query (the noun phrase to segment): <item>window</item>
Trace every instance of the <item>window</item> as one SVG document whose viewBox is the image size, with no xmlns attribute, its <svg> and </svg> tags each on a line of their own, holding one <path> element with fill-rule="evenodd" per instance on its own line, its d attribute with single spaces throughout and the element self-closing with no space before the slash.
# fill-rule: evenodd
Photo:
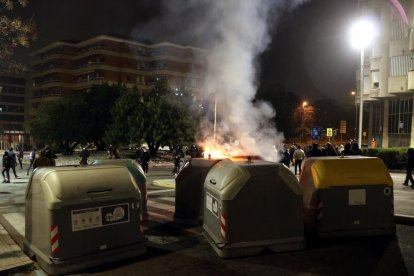
<svg viewBox="0 0 414 276">
<path fill-rule="evenodd" d="M 370 94 L 370 89 L 371 89 L 369 76 L 364 76 L 364 89 L 363 94 Z"/>
<path fill-rule="evenodd" d="M 372 83 L 371 87 L 375 89 L 378 89 L 379 87 L 380 74 L 379 70 L 373 70 L 375 71 L 371 71 L 371 79 Z"/>
<path fill-rule="evenodd" d="M 398 99 L 390 101 L 389 114 L 389 134 L 408 134 L 411 132 L 412 110 L 412 103 L 413 103 L 411 99 Z"/>
<path fill-rule="evenodd" d="M 414 60 L 412 55 L 403 55 L 401 56 L 396 56 L 390 57 L 390 73 L 392 77 L 400 76 L 404 76 L 408 75 L 408 71 L 411 69 L 414 69 Z"/>
<path fill-rule="evenodd" d="M 380 103 L 373 104 L 373 133 L 378 135 L 381 134 L 382 134 L 383 124 L 383 118 L 384 114 L 383 109 L 383 104 L 382 102 Z"/>
<path fill-rule="evenodd" d="M 391 40 L 398 40 L 405 39 L 408 31 L 406 24 L 404 23 L 398 13 L 394 13 L 392 14 L 391 30 Z"/>
</svg>

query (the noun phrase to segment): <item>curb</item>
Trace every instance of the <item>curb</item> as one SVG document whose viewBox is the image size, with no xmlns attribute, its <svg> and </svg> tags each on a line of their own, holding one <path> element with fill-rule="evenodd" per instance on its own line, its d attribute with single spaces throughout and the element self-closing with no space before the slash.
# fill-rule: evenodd
<svg viewBox="0 0 414 276">
<path fill-rule="evenodd" d="M 7 275 L 14 272 L 28 270 L 32 270 L 33 266 L 35 265 L 33 261 L 21 250 L 23 239 L 20 235 L 8 221 L 4 218 L 2 214 L 0 214 L 0 223 L 7 233 L 12 243 L 14 242 L 20 249 L 20 253 L 12 252 L 9 253 L 15 255 L 14 259 L 13 257 L 14 262 L 10 262 L 9 264 L 2 264 L 5 266 L 0 267 L 0 275 Z M 8 245 L 10 245 L 8 241 Z"/>
<path fill-rule="evenodd" d="M 395 214 L 394 217 L 394 221 L 398 224 L 414 225 L 414 218 L 413 216 L 409 216 L 405 215 Z"/>
</svg>

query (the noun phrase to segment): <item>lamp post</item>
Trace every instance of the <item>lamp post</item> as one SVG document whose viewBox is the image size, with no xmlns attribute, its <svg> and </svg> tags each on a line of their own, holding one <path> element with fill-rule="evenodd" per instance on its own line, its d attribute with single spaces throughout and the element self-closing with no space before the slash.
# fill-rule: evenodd
<svg viewBox="0 0 414 276">
<path fill-rule="evenodd" d="M 352 45 L 356 48 L 360 49 L 360 76 L 359 105 L 359 115 L 358 138 L 358 145 L 362 146 L 363 119 L 363 103 L 364 81 L 364 51 L 367 46 L 371 43 L 375 35 L 375 29 L 374 25 L 371 21 L 364 19 L 366 20 L 360 20 L 355 22 L 351 29 L 351 39 Z M 355 99 L 356 102 L 356 96 Z"/>
<path fill-rule="evenodd" d="M 355 91 L 351 91 L 351 93 L 350 93 L 354 98 L 355 113 L 354 128 L 354 137 L 356 137 L 357 129 L 357 106 L 356 97 L 356 93 Z"/>
<path fill-rule="evenodd" d="M 307 105 L 308 104 L 307 101 L 303 101 L 302 104 L 302 123 L 301 127 L 300 142 L 300 144 L 303 136 L 303 131 L 305 127 L 305 108 Z"/>
</svg>

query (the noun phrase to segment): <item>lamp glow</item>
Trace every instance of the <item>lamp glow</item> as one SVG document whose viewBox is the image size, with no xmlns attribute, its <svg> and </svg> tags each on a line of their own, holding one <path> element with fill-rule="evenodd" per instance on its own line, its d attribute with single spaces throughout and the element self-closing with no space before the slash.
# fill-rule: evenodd
<svg viewBox="0 0 414 276">
<path fill-rule="evenodd" d="M 376 35 L 377 31 L 375 26 L 372 20 L 364 19 L 355 22 L 350 29 L 351 41 L 352 46 L 360 50 L 360 80 L 359 103 L 359 116 L 358 139 L 358 143 L 361 147 L 362 143 L 363 121 L 363 103 L 364 99 L 363 95 L 364 87 L 364 52 L 365 48 L 372 42 Z M 356 96 L 355 99 L 356 102 Z"/>
<path fill-rule="evenodd" d="M 370 44 L 376 35 L 377 33 L 376 27 L 372 21 L 365 19 L 355 22 L 351 27 L 350 32 L 351 40 L 351 44 L 354 48 L 359 49 L 360 49 L 364 48 Z"/>
</svg>

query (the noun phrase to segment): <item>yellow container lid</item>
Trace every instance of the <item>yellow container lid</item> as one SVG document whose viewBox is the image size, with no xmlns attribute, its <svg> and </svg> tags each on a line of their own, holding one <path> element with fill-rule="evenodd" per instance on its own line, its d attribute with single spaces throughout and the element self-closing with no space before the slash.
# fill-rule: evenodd
<svg viewBox="0 0 414 276">
<path fill-rule="evenodd" d="M 338 186 L 350 186 L 373 185 L 380 185 L 378 184 L 393 186 L 393 182 L 388 170 L 382 160 L 378 158 L 319 158 L 312 163 L 311 170 L 312 177 L 315 189 L 321 189 Z"/>
</svg>

